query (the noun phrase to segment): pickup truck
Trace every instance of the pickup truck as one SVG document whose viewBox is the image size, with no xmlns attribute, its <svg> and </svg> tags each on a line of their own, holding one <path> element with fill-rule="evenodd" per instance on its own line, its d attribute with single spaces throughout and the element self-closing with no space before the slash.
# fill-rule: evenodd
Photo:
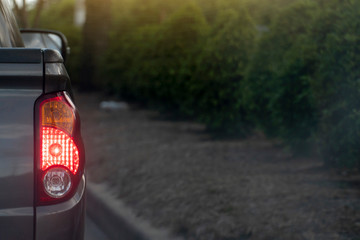
<svg viewBox="0 0 360 240">
<path fill-rule="evenodd" d="M 67 52 L 66 40 L 62 34 L 50 31 L 30 30 L 19 30 L 10 6 L 7 0 L 0 0 L 0 155 L 0 240 L 32 239 L 36 240 L 49 239 L 83 239 L 84 231 L 85 197 L 85 179 L 84 170 L 85 160 L 84 149 L 80 129 L 80 119 L 74 101 L 69 78 L 63 60 Z M 33 44 L 46 48 L 29 48 Z"/>
</svg>

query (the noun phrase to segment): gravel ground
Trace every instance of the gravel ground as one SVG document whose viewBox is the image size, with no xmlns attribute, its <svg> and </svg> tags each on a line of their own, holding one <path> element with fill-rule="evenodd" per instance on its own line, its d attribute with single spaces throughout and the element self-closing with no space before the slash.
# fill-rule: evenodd
<svg viewBox="0 0 360 240">
<path fill-rule="evenodd" d="M 140 217 L 151 222 L 156 227 L 165 227 L 175 234 L 186 239 L 213 240 L 238 240 L 249 239 L 253 240 L 288 239 L 293 240 L 312 239 L 316 240 L 347 239 L 360 239 L 360 176 L 344 172 L 340 174 L 323 166 L 320 160 L 313 158 L 294 158 L 262 136 L 254 136 L 245 140 L 213 140 L 204 130 L 204 126 L 191 122 L 171 121 L 165 120 L 156 112 L 133 107 L 116 111 L 102 110 L 98 107 L 102 98 L 99 94 L 77 94 L 77 103 L 81 112 L 83 133 L 87 154 L 88 177 L 94 182 L 106 182 L 131 209 Z"/>
</svg>

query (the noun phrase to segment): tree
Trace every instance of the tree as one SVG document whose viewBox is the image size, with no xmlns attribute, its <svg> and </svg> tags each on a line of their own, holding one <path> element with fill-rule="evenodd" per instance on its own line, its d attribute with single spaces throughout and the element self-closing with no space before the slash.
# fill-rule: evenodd
<svg viewBox="0 0 360 240">
<path fill-rule="evenodd" d="M 38 28 L 40 23 L 40 17 L 45 4 L 45 0 L 37 0 L 35 4 L 35 8 L 30 8 L 29 10 L 29 5 L 27 1 L 26 0 L 22 0 L 22 4 L 20 6 L 16 0 L 13 0 L 14 10 L 15 13 L 18 18 L 20 26 L 23 28 L 30 28 L 28 27 L 34 28 Z M 32 18 L 32 23 L 30 18 L 29 16 L 33 17 Z M 49 4 L 52 2 L 48 2 Z"/>
<path fill-rule="evenodd" d="M 102 76 L 99 76 L 99 71 L 100 59 L 103 55 L 105 51 L 108 41 L 108 33 L 110 28 L 111 22 L 111 0 L 104 0 L 100 2 L 97 0 L 86 0 L 86 21 L 83 28 L 82 61 L 81 80 L 80 85 L 82 90 L 89 90 L 94 89 L 95 86 L 98 85 L 101 80 Z"/>
<path fill-rule="evenodd" d="M 24 28 L 27 28 L 29 26 L 28 21 L 27 5 L 26 0 L 22 0 L 22 4 L 20 7 L 16 0 L 13 0 L 14 10 L 15 14 L 18 18 L 20 26 Z"/>
</svg>

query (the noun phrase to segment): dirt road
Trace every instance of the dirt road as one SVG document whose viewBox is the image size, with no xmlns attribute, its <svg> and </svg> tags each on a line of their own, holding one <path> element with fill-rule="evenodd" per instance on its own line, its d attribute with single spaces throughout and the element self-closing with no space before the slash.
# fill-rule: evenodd
<svg viewBox="0 0 360 240">
<path fill-rule="evenodd" d="M 87 150 L 88 176 L 93 182 L 106 182 L 137 215 L 149 221 L 156 227 L 166 227 L 176 234 L 188 239 L 210 240 L 275 239 L 312 239 L 316 240 L 345 239 L 360 239 L 360 177 L 343 172 L 341 174 L 325 167 L 319 159 L 296 159 L 261 136 L 255 136 L 246 140 L 226 141 L 215 141 L 204 131 L 204 127 L 196 123 L 164 120 L 157 112 L 140 109 L 110 111 L 100 110 L 99 105 L 102 98 L 97 94 L 77 94 L 77 102 L 79 106 L 83 124 L 83 134 Z"/>
</svg>

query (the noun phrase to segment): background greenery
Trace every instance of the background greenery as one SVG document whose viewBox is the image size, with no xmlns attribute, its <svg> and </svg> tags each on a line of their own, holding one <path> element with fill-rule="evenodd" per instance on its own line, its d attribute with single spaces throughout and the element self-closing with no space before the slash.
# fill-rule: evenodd
<svg viewBox="0 0 360 240">
<path fill-rule="evenodd" d="M 55 4 L 49 4 L 43 9 L 40 20 L 40 27 L 59 29 L 68 36 L 72 51 L 72 56 L 67 64 L 73 80 L 80 88 L 89 90 L 100 87 L 108 92 L 129 100 L 136 101 L 176 115 L 193 119 L 206 124 L 207 128 L 217 136 L 231 136 L 244 137 L 256 130 L 262 131 L 269 137 L 279 139 L 296 154 L 320 154 L 328 164 L 341 167 L 360 167 L 360 161 L 360 36 L 360 2 L 353 0 L 344 1 L 338 0 L 232 0 L 125 0 L 109 1 L 100 7 L 96 0 L 87 0 L 87 20 L 83 28 L 75 27 L 72 23 L 74 0 L 57 0 Z"/>
</svg>

